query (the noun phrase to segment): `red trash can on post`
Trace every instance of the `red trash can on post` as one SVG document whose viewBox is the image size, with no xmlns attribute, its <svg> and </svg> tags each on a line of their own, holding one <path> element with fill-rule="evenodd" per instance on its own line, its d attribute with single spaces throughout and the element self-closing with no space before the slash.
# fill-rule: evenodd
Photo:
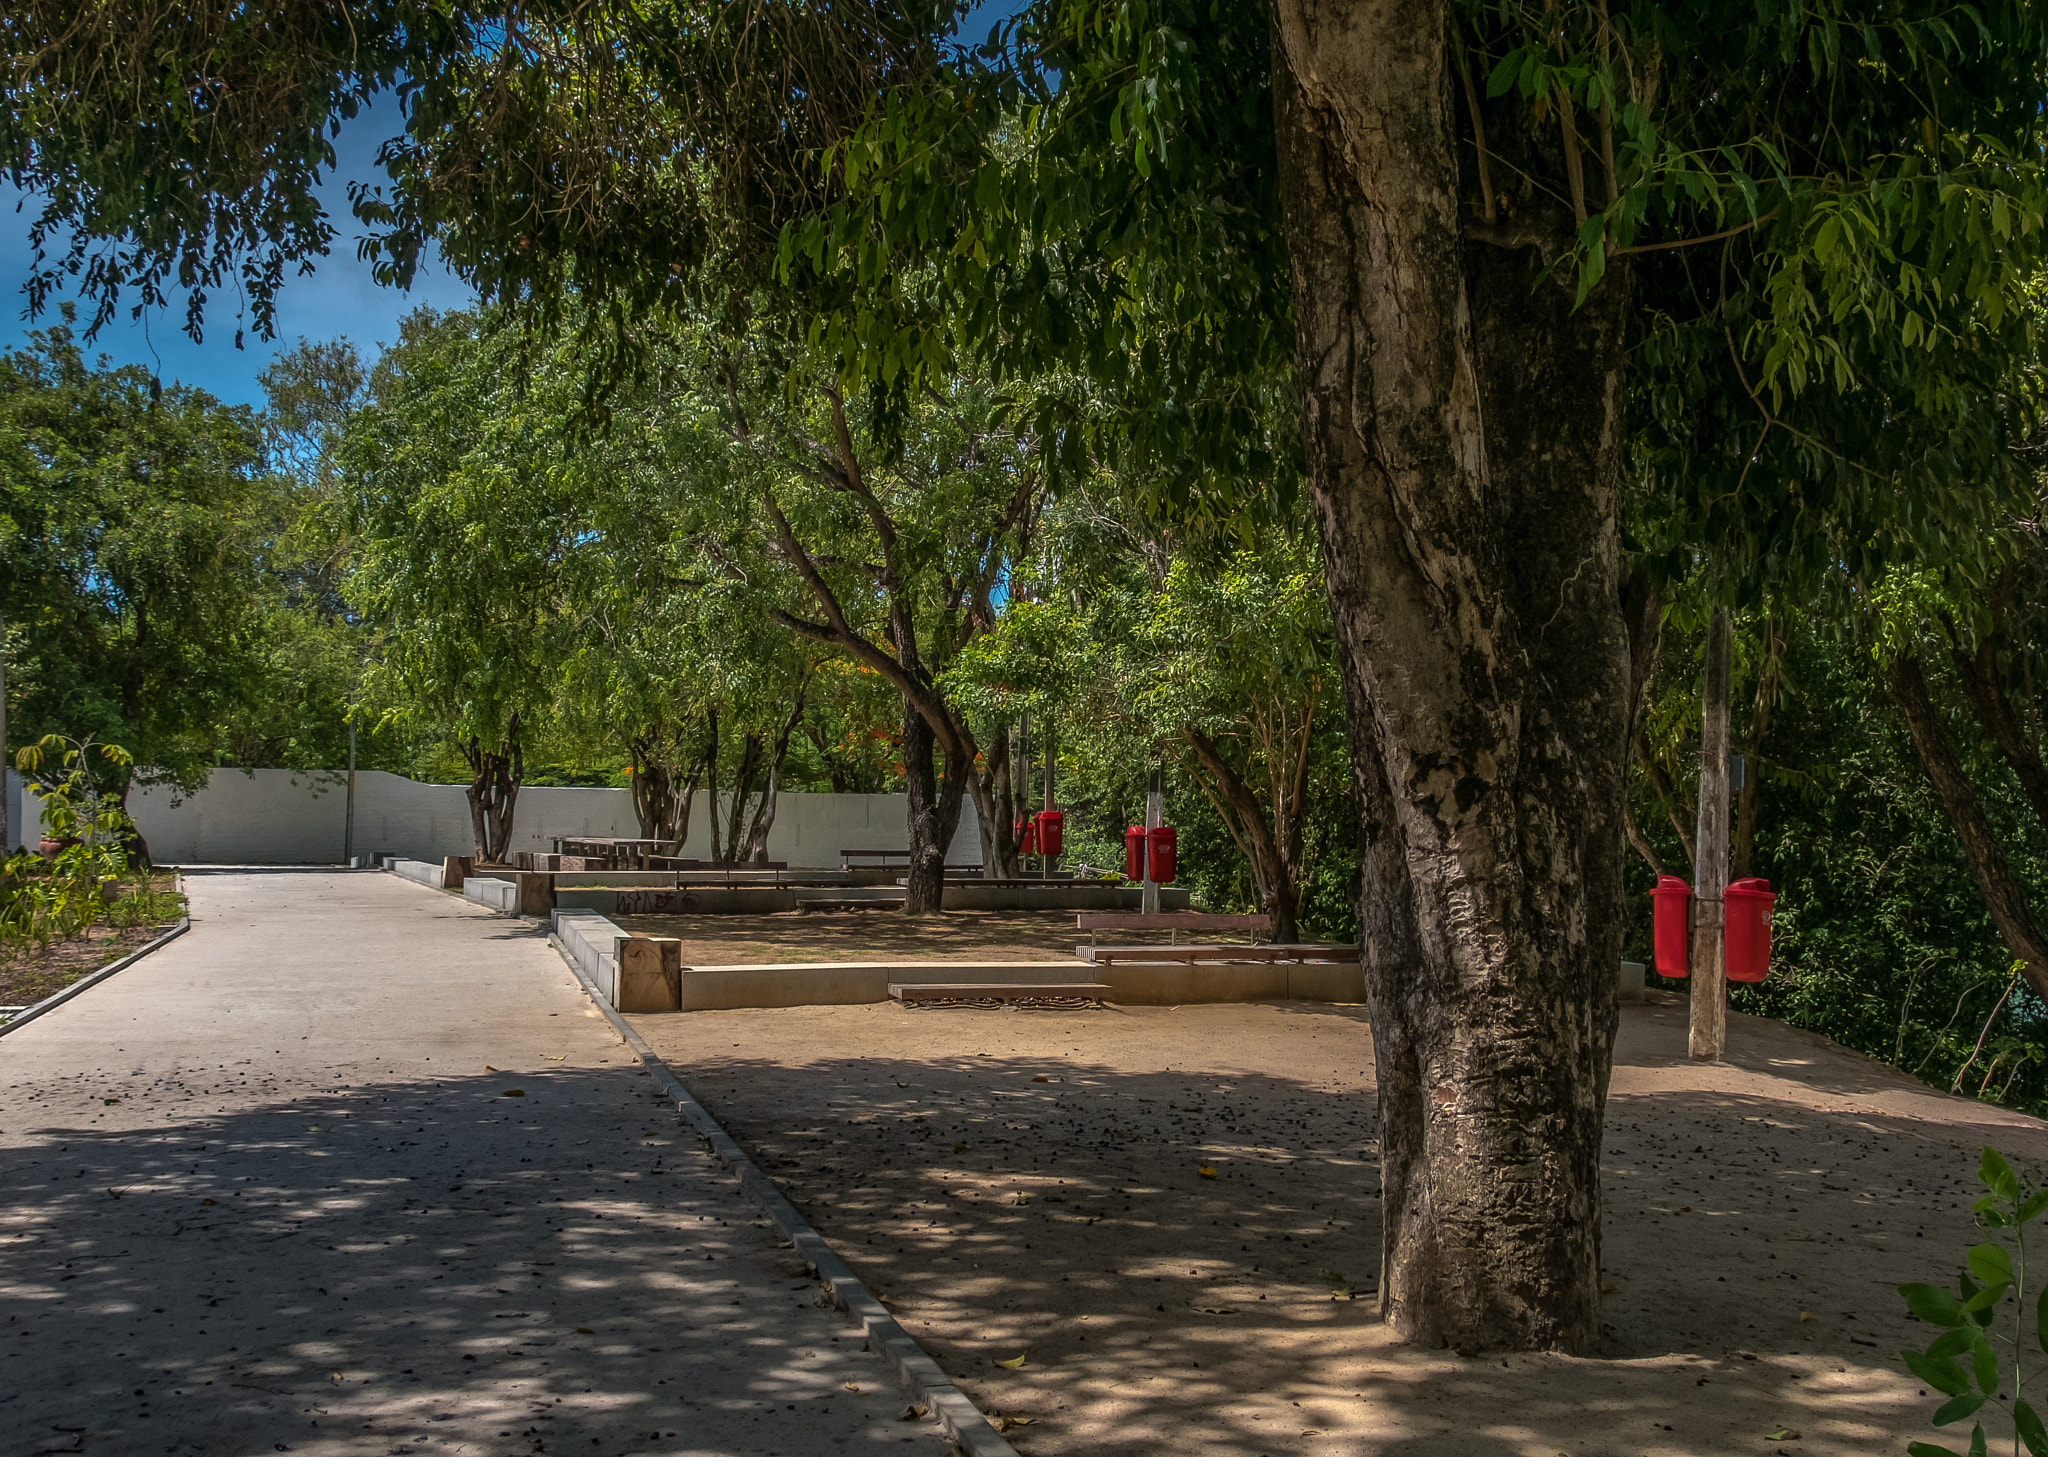
<svg viewBox="0 0 2048 1457">
<path fill-rule="evenodd" d="M 1037 825 L 1031 818 L 1027 817 L 1017 821 L 1014 830 L 1016 845 L 1016 853 L 1020 856 L 1027 856 L 1037 854 Z"/>
<path fill-rule="evenodd" d="M 1035 816 L 1036 837 L 1040 853 L 1050 858 L 1056 858 L 1061 854 L 1063 839 L 1063 812 L 1056 810 L 1043 810 Z"/>
<path fill-rule="evenodd" d="M 1177 835 L 1174 827 L 1160 826 L 1149 831 L 1151 879 L 1160 884 L 1169 884 L 1175 879 L 1177 868 Z"/>
<path fill-rule="evenodd" d="M 1775 895 L 1766 879 L 1752 877 L 1733 881 L 1725 892 L 1724 962 L 1727 979 L 1731 982 L 1756 983 L 1767 977 Z"/>
<path fill-rule="evenodd" d="M 1142 826 L 1129 826 L 1124 838 L 1126 857 L 1125 879 L 1132 881 L 1141 881 L 1145 878 L 1147 834 Z"/>
<path fill-rule="evenodd" d="M 1691 887 L 1678 876 L 1661 875 L 1651 893 L 1653 901 L 1653 936 L 1654 970 L 1661 976 L 1679 978 L 1688 977 L 1690 933 L 1689 904 L 1693 894 Z"/>
</svg>

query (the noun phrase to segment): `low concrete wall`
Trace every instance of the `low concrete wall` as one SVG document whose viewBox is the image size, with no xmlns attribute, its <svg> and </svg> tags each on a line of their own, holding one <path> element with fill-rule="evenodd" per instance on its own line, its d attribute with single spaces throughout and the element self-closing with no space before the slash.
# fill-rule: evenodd
<svg viewBox="0 0 2048 1457">
<path fill-rule="evenodd" d="M 582 909 L 605 915 L 640 916 L 699 914 L 770 914 L 797 909 L 797 892 L 769 887 L 750 887 L 730 889 L 699 887 L 681 889 L 639 888 L 613 889 L 598 887 L 557 888 L 555 897 L 557 909 Z"/>
<path fill-rule="evenodd" d="M 682 1011 L 874 1003 L 888 1000 L 889 983 L 994 982 L 1010 985 L 1084 980 L 1105 983 L 1113 989 L 1108 1000 L 1125 1005 L 1172 1005 L 1280 1000 L 1355 1002 L 1363 1000 L 1363 980 L 1358 968 L 1328 965 L 1294 967 L 1268 964 L 1130 965 L 1077 969 L 1075 962 L 954 962 L 898 961 L 684 967 L 682 974 Z"/>
<path fill-rule="evenodd" d="M 558 909 L 551 919 L 556 941 L 566 955 L 577 964 L 608 999 L 615 997 L 618 964 L 617 945 L 627 934 L 600 915 L 587 911 Z"/>
<path fill-rule="evenodd" d="M 462 894 L 465 899 L 482 905 L 500 914 L 513 915 L 518 912 L 519 888 L 514 882 L 492 877 L 471 876 L 465 879 L 462 886 Z"/>
<path fill-rule="evenodd" d="M 1137 911 L 1142 907 L 1142 891 L 1139 887 L 1052 881 L 1043 886 L 948 884 L 942 890 L 942 907 L 947 910 L 1008 911 L 1014 910 Z M 1186 910 L 1192 905 L 1190 890 L 1162 886 L 1159 897 L 1162 910 Z"/>
<path fill-rule="evenodd" d="M 399 857 L 391 857 L 385 862 L 389 873 L 435 889 L 443 889 L 443 866 L 439 862 L 431 863 Z"/>
</svg>

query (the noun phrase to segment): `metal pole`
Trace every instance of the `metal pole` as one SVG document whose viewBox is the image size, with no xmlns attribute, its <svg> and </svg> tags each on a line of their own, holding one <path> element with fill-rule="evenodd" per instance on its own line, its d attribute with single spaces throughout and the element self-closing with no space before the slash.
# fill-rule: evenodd
<svg viewBox="0 0 2048 1457">
<path fill-rule="evenodd" d="M 354 867 L 354 828 L 356 785 L 356 723 L 352 712 L 349 719 L 347 792 L 346 799 L 344 854 L 344 865 Z"/>
<path fill-rule="evenodd" d="M 1147 831 L 1145 862 L 1145 877 L 1142 883 L 1141 913 L 1155 916 L 1160 910 L 1160 887 L 1151 875 L 1151 839 L 1150 832 L 1163 824 L 1163 786 L 1161 770 L 1156 768 L 1151 771 L 1145 805 L 1145 827 Z"/>
<path fill-rule="evenodd" d="M 1055 810 L 1055 723 L 1049 714 L 1045 726 L 1045 766 L 1043 778 L 1044 808 L 1049 811 Z M 1045 851 L 1045 846 L 1041 843 L 1043 878 L 1050 879 L 1052 875 L 1054 857 Z"/>
<path fill-rule="evenodd" d="M 5 650 L 6 644 L 5 621 L 0 618 L 0 859 L 11 853 L 13 848 L 13 827 L 7 792 L 11 776 L 12 760 L 6 749 L 6 731 Z"/>
<path fill-rule="evenodd" d="M 1729 707 L 1732 658 L 1732 621 L 1727 610 L 1713 612 L 1706 639 L 1696 849 L 1694 919 L 1690 961 L 1689 1056 L 1698 1061 L 1719 1061 L 1725 1052 L 1726 992 L 1724 954 L 1725 896 L 1729 867 L 1730 811 L 1729 778 Z"/>
</svg>

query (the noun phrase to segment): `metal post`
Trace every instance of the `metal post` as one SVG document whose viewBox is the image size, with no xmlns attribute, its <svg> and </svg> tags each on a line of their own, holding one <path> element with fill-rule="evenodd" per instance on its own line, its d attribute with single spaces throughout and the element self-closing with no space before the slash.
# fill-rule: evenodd
<svg viewBox="0 0 2048 1457">
<path fill-rule="evenodd" d="M 352 711 L 349 718 L 348 749 L 348 762 L 344 849 L 344 864 L 352 868 L 354 864 L 354 827 L 356 788 L 356 741 L 357 735 L 355 718 Z"/>
<path fill-rule="evenodd" d="M 1145 877 L 1142 883 L 1141 913 L 1155 916 L 1160 910 L 1160 887 L 1151 875 L 1151 831 L 1163 824 L 1163 793 L 1162 772 L 1156 768 L 1151 771 L 1145 805 L 1145 827 L 1148 833 L 1145 849 Z"/>
<path fill-rule="evenodd" d="M 1725 896 L 1729 867 L 1730 811 L 1729 776 L 1729 710 L 1732 649 L 1732 621 L 1726 609 L 1717 609 L 1710 618 L 1705 647 L 1701 757 L 1700 763 L 1689 999 L 1689 1057 L 1699 1061 L 1719 1061 L 1725 1052 L 1726 990 L 1724 956 Z"/>
<path fill-rule="evenodd" d="M 1031 776 L 1029 726 L 1029 716 L 1027 711 L 1021 713 L 1016 731 L 1016 751 L 1013 758 L 1018 778 L 1014 796 L 1019 818 L 1028 820 L 1030 814 L 1031 792 Z M 1016 853 L 1016 873 L 1021 878 L 1026 872 L 1025 858 L 1021 853 L 1021 835 L 1018 834 L 1013 849 Z M 1017 828 L 1012 825 L 1014 835 Z"/>
<path fill-rule="evenodd" d="M 1045 726 L 1045 766 L 1043 778 L 1044 808 L 1049 811 L 1055 810 L 1055 728 L 1054 721 L 1049 714 Z M 1051 879 L 1054 857 L 1046 852 L 1041 833 L 1042 878 Z"/>
</svg>

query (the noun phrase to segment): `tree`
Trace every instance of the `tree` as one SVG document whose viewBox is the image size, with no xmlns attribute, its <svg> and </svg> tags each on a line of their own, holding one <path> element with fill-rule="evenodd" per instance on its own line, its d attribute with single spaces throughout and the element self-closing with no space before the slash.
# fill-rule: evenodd
<svg viewBox="0 0 2048 1457">
<path fill-rule="evenodd" d="M 264 694 L 265 592 L 258 556 L 264 501 L 255 422 L 250 412 L 183 385 L 161 390 L 143 370 L 87 362 L 68 325 L 32 334 L 29 347 L 0 357 L 0 487 L 7 494 L 0 539 L 0 614 L 12 626 L 10 733 L 32 742 L 47 733 L 121 743 L 129 752 L 110 788 L 124 803 L 132 783 L 168 783 L 188 791 L 203 785 L 241 705 Z"/>
<path fill-rule="evenodd" d="M 347 526 L 359 540 L 344 590 L 353 607 L 384 634 L 384 654 L 372 671 L 372 691 L 385 697 L 389 717 L 428 725 L 453 736 L 470 771 L 468 793 L 476 855 L 496 863 L 506 854 L 525 768 L 525 738 L 553 706 L 559 576 L 574 528 L 574 501 L 564 489 L 562 443 L 545 422 L 507 404 L 496 388 L 508 362 L 468 316 L 420 312 L 405 320 L 399 344 L 380 361 L 371 379 L 370 402 L 353 414 L 339 454 L 348 489 Z"/>
<path fill-rule="evenodd" d="M 1914 363 L 1999 327 L 2040 236 L 2041 9 L 2019 0 L 1960 16 L 1918 0 L 1859 25 L 1827 6 L 1274 3 L 1269 15 L 1207 0 L 1037 0 L 982 59 L 941 64 L 949 8 L 702 7 L 411 17 L 400 7 L 365 12 L 358 61 L 316 25 L 265 27 L 265 6 L 145 63 L 126 34 L 33 9 L 5 41 L 17 104 L 0 142 L 20 178 L 62 180 L 56 218 L 133 243 L 144 266 L 203 244 L 313 246 L 251 201 L 302 201 L 319 120 L 401 66 L 418 82 L 394 200 L 368 209 L 392 223 L 397 274 L 431 233 L 490 291 L 541 315 L 577 302 L 627 371 L 641 320 L 686 301 L 772 288 L 774 312 L 836 358 L 838 383 L 903 407 L 964 352 L 995 383 L 1072 368 L 1100 386 L 1100 406 L 1041 423 L 1051 460 L 1078 472 L 1092 450 L 1165 463 L 1163 505 L 1227 516 L 1246 480 L 1283 499 L 1300 460 L 1322 538 L 1361 811 L 1361 917 L 1380 1082 L 1385 1228 L 1382 1307 L 1403 1336 L 1452 1344 L 1587 1347 L 1598 1334 L 1599 1148 L 1622 917 L 1623 756 L 1637 660 L 1623 608 L 1620 510 L 1633 371 L 1697 372 L 1698 361 L 1629 346 L 1663 315 L 1710 316 L 1765 446 L 1796 438 L 1783 402 L 1840 387 L 1879 357 L 1905 382 L 1940 383 Z M 300 88 L 262 123 L 284 131 L 276 165 L 252 161 L 261 132 L 194 125 L 182 79 L 262 63 Z M 782 238 L 777 277 L 705 269 L 706 239 L 734 226 Z M 134 232 L 138 178 L 185 178 L 196 202 L 159 236 Z M 1299 451 L 1259 427 L 1290 375 L 1300 403 Z M 1740 337 L 1702 258 L 1757 305 Z M 97 63 L 110 39 L 128 68 Z M 127 74 L 180 78 L 137 90 Z"/>
</svg>

